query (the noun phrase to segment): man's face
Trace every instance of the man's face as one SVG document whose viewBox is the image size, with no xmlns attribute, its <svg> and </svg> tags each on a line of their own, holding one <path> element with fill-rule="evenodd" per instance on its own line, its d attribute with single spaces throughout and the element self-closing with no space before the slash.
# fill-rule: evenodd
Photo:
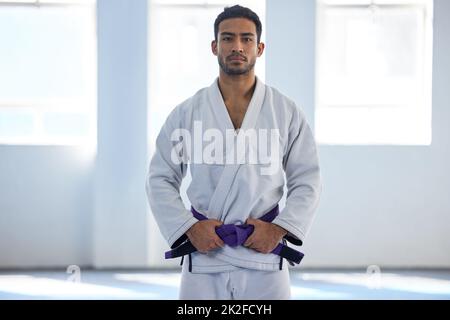
<svg viewBox="0 0 450 320">
<path fill-rule="evenodd" d="M 253 21 L 243 18 L 233 18 L 222 21 L 219 25 L 217 40 L 211 43 L 213 53 L 218 57 L 218 61 L 221 68 L 227 75 L 241 75 L 249 73 L 254 67 L 257 57 L 261 56 L 264 50 L 264 44 L 262 43 L 257 44 L 257 38 L 256 27 Z"/>
</svg>

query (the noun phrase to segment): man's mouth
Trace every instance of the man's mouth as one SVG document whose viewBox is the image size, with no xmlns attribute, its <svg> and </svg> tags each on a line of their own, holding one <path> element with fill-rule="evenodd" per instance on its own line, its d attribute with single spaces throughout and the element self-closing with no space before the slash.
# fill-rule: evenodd
<svg viewBox="0 0 450 320">
<path fill-rule="evenodd" d="M 228 58 L 228 60 L 233 61 L 246 61 L 245 57 L 239 56 L 232 56 Z"/>
</svg>

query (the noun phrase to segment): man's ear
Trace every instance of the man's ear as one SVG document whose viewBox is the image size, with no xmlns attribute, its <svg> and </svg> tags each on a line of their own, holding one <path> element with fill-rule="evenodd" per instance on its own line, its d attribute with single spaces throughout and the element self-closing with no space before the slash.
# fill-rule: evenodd
<svg viewBox="0 0 450 320">
<path fill-rule="evenodd" d="M 218 55 L 217 48 L 217 42 L 218 41 L 214 40 L 211 43 L 211 47 L 212 53 L 216 56 Z"/>
<path fill-rule="evenodd" d="M 258 51 L 257 56 L 260 57 L 263 53 L 265 48 L 265 44 L 262 42 L 261 41 L 258 45 Z"/>
</svg>

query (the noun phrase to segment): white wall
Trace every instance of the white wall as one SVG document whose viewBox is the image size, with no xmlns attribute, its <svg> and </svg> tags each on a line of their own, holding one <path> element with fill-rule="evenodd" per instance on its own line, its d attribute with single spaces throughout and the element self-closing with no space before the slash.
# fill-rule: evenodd
<svg viewBox="0 0 450 320">
<path fill-rule="evenodd" d="M 96 162 L 95 183 L 93 263 L 94 267 L 139 267 L 147 264 L 147 231 L 148 225 L 147 202 L 145 192 L 145 178 L 148 160 L 147 149 L 147 0 L 98 0 L 98 75 L 99 79 L 98 92 L 98 149 Z"/>
<path fill-rule="evenodd" d="M 418 267 L 450 267 L 450 239 L 449 235 L 450 221 L 450 171 L 448 167 L 450 160 L 450 127 L 447 122 L 450 117 L 450 0 L 435 0 L 433 118 L 433 142 L 431 147 L 356 147 L 320 146 L 319 150 L 324 184 L 322 199 L 316 218 L 304 248 L 306 254 L 303 266 L 331 266 L 354 267 L 375 264 L 388 267 L 413 266 Z M 276 86 L 303 107 L 312 125 L 314 117 L 315 0 L 269 0 L 267 4 L 267 83 Z"/>
<path fill-rule="evenodd" d="M 144 181 L 148 163 L 146 133 L 147 82 L 146 78 L 147 36 L 146 19 L 147 5 L 145 0 L 99 0 L 98 10 L 99 98 L 98 158 L 71 147 L 0 146 L 0 268 L 25 267 L 65 267 L 72 264 L 106 267 L 147 266 L 153 247 L 148 243 L 149 233 L 159 230 L 148 230 L 148 209 L 145 196 Z M 447 166 L 450 161 L 450 127 L 447 123 L 450 118 L 450 0 L 436 0 L 435 15 L 433 142 L 432 147 L 333 147 L 321 146 L 319 150 L 324 180 L 324 189 L 321 204 L 304 249 L 306 254 L 304 266 L 341 266 L 350 267 L 377 264 L 384 266 L 450 267 L 450 196 L 450 171 Z M 314 117 L 314 0 L 267 0 L 267 60 L 266 79 L 304 107 L 311 125 Z"/>
<path fill-rule="evenodd" d="M 0 146 L 0 268 L 27 267 L 44 267 L 67 266 L 71 264 L 86 265 L 91 264 L 92 210 L 92 178 L 94 159 L 93 155 L 73 147 L 27 146 Z"/>
</svg>

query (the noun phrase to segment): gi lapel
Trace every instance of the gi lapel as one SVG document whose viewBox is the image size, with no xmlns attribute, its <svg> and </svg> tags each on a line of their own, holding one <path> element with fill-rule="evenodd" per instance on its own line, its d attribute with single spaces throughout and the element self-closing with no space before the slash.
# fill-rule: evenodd
<svg viewBox="0 0 450 320">
<path fill-rule="evenodd" d="M 222 219 L 227 213 L 224 205 L 234 181 L 240 167 L 240 162 L 234 161 L 233 164 L 225 164 L 223 171 L 216 188 L 209 202 L 208 213 L 209 218 Z M 210 106 L 218 124 L 225 137 L 226 129 L 235 130 L 218 86 L 218 79 L 213 83 L 208 90 L 208 94 L 210 102 Z M 251 100 L 245 114 L 240 130 L 235 139 L 244 131 L 255 127 L 264 101 L 266 86 L 256 77 L 256 86 Z M 244 153 L 236 156 L 238 159 L 244 156 Z"/>
</svg>

